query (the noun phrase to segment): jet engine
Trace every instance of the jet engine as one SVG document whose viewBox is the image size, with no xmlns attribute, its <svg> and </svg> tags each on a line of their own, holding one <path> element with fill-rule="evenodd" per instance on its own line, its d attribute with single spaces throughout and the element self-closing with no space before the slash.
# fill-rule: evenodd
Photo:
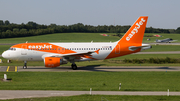
<svg viewBox="0 0 180 101">
<path fill-rule="evenodd" d="M 53 68 L 56 67 L 60 66 L 60 64 L 64 64 L 68 62 L 64 61 L 63 62 L 63 58 L 57 57 L 45 57 L 44 60 L 45 67 Z"/>
</svg>

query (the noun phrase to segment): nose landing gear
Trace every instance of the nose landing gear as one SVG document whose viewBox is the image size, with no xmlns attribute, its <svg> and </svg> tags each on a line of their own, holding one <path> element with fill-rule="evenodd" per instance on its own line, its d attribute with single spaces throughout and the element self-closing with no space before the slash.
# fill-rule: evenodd
<svg viewBox="0 0 180 101">
<path fill-rule="evenodd" d="M 23 69 L 27 69 L 27 61 L 24 61 L 24 64 Z"/>
</svg>

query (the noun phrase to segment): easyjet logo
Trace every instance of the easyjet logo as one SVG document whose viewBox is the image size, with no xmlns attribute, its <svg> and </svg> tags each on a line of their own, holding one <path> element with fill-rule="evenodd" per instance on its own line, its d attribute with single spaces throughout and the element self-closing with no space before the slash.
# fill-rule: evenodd
<svg viewBox="0 0 180 101">
<path fill-rule="evenodd" d="M 126 38 L 127 41 L 129 41 L 133 36 L 134 35 L 138 32 L 138 28 L 139 30 L 140 28 L 146 20 L 145 21 L 142 17 L 140 22 L 139 20 L 139 22 L 135 24 L 136 26 Z"/>
<path fill-rule="evenodd" d="M 52 48 L 52 45 L 48 45 L 44 44 L 45 45 L 29 45 L 28 48 L 34 48 L 38 49 L 47 48 Z"/>
</svg>

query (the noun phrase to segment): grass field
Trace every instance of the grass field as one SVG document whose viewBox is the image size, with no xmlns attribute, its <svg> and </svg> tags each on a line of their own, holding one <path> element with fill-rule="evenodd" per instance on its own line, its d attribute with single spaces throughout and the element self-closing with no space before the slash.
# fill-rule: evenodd
<svg viewBox="0 0 180 101">
<path fill-rule="evenodd" d="M 167 89 L 170 89 L 170 91 L 180 91 L 180 79 L 179 81 L 180 72 L 8 72 L 6 73 L 8 77 L 8 78 L 12 78 L 12 82 L 0 82 L 0 90 L 64 90 L 85 91 L 89 91 L 89 88 L 92 88 L 94 92 L 95 91 L 118 91 L 119 83 L 123 84 L 121 85 L 121 91 L 167 91 Z M 4 72 L 0 72 L 0 78 L 3 78 Z"/>
<path fill-rule="evenodd" d="M 177 45 L 150 45 L 153 47 L 150 49 L 145 50 L 142 52 L 154 52 L 167 51 L 180 51 L 180 47 Z"/>
<path fill-rule="evenodd" d="M 163 36 L 161 37 L 144 37 L 143 40 L 144 43 L 153 43 L 157 40 L 155 39 L 163 40 L 161 39 L 172 38 L 174 40 L 178 40 L 173 42 L 175 42 L 179 43 L 180 41 L 180 34 L 172 34 L 158 33 L 145 33 L 145 35 L 158 35 L 156 34 Z M 147 41 L 148 38 L 152 39 L 149 41 Z"/>
<path fill-rule="evenodd" d="M 110 42 L 110 41 L 114 42 L 119 40 L 121 38 L 117 36 L 111 36 L 117 34 L 115 33 L 105 33 L 109 35 L 110 36 L 103 36 L 99 34 L 104 34 L 102 33 L 54 33 L 56 34 L 51 34 L 36 36 L 27 37 L 11 38 L 2 39 L 1 38 L 0 43 L 25 43 L 26 41 L 31 42 L 92 42 L 90 41 L 99 42 Z M 179 40 L 174 42 L 180 42 L 180 34 L 163 34 L 159 33 L 164 37 L 157 38 L 159 37 L 144 37 L 143 42 L 146 43 L 151 43 L 155 41 L 156 39 L 160 39 L 171 38 L 175 40 Z M 145 33 L 145 35 L 154 35 L 157 33 Z M 149 41 L 147 41 L 148 38 L 152 39 Z M 124 34 L 123 32 L 122 35 Z"/>
<path fill-rule="evenodd" d="M 120 57 L 110 59 L 106 60 L 90 61 L 91 62 L 87 61 L 81 62 L 76 62 L 77 66 L 141 66 L 139 65 L 144 66 L 168 66 L 166 65 L 171 66 L 179 66 L 180 64 L 180 63 L 174 63 L 176 64 L 171 63 L 167 64 L 150 64 L 152 63 L 141 64 L 125 63 L 126 64 L 122 63 L 110 62 L 115 60 L 117 61 L 127 59 L 141 59 L 158 58 L 167 58 L 165 57 L 174 58 L 179 58 L 179 55 L 175 54 L 154 54 L 156 55 L 148 54 L 130 54 L 132 55 L 128 55 Z M 24 62 L 22 61 L 16 61 L 12 60 L 12 63 L 7 63 L 7 59 L 5 59 L 1 57 L 0 58 L 1 60 L 2 58 L 3 63 L 0 63 L 0 66 L 23 66 Z M 42 61 L 28 61 L 27 64 L 29 66 L 44 66 L 44 62 Z M 63 66 L 71 66 L 71 65 L 69 62 L 68 64 L 60 65 Z"/>
<path fill-rule="evenodd" d="M 180 96 L 127 96 L 111 95 L 80 95 L 78 96 L 73 96 L 67 97 L 69 96 L 57 97 L 41 98 L 26 98 L 20 99 L 4 100 L 7 101 L 179 101 L 180 97 Z"/>
<path fill-rule="evenodd" d="M 101 33 L 57 33 L 55 34 L 42 35 L 38 36 L 24 37 L 14 38 L 10 38 L 2 39 L 1 38 L 0 43 L 25 43 L 26 41 L 31 42 L 91 42 L 93 40 L 95 42 L 105 42 L 116 41 L 120 39 L 119 37 L 114 36 L 110 36 L 106 37 L 99 34 L 103 34 Z M 110 33 L 110 35 L 114 34 L 115 33 Z"/>
</svg>

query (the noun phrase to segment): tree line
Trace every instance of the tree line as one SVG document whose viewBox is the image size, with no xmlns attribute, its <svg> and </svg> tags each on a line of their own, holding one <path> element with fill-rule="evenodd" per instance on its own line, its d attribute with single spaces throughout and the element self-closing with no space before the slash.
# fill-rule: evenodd
<svg viewBox="0 0 180 101">
<path fill-rule="evenodd" d="M 37 24 L 36 22 L 30 21 L 26 24 L 22 23 L 23 24 L 18 24 L 10 23 L 7 19 L 6 21 L 0 20 L 0 38 L 10 38 L 17 37 L 34 36 L 47 34 L 58 33 L 63 33 L 78 32 L 95 33 L 125 33 L 130 27 L 131 26 L 127 26 L 115 25 L 117 26 L 112 25 L 106 26 L 108 25 L 101 25 L 95 26 L 89 25 L 85 25 L 81 23 L 79 23 L 71 25 L 55 25 L 57 24 L 43 25 Z M 145 33 L 180 33 L 180 27 L 175 30 L 176 29 L 162 29 L 150 27 L 148 28 L 146 28 Z"/>
</svg>

